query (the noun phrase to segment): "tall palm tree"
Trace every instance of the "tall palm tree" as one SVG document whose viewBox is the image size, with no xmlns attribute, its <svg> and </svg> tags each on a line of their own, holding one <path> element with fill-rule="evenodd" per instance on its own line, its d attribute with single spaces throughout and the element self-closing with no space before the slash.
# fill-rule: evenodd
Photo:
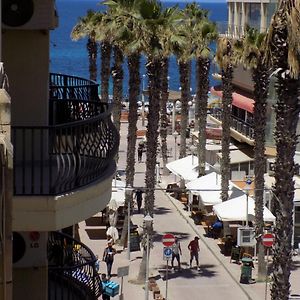
<svg viewBox="0 0 300 300">
<path fill-rule="evenodd" d="M 198 170 L 199 177 L 205 175 L 206 147 L 206 133 L 207 111 L 208 96 L 209 86 L 209 74 L 211 59 L 211 52 L 210 45 L 212 41 L 216 40 L 217 36 L 216 25 L 205 18 L 204 18 L 198 22 L 194 31 L 195 35 L 196 47 L 195 55 L 196 53 L 196 87 L 195 114 L 195 128 L 198 132 L 198 147 L 197 147 L 199 167 L 199 172 Z"/>
<path fill-rule="evenodd" d="M 100 93 L 101 97 L 101 101 L 107 103 L 109 102 L 109 89 L 110 67 L 111 60 L 112 44 L 112 36 L 110 28 L 110 25 L 112 21 L 109 15 L 105 12 L 103 13 L 98 13 L 101 17 L 97 23 L 95 28 L 96 36 L 96 40 L 100 42 L 101 62 L 101 69 L 100 73 L 101 81 L 101 89 Z"/>
<path fill-rule="evenodd" d="M 269 67 L 264 63 L 265 47 L 264 41 L 266 34 L 264 33 L 260 33 L 257 29 L 246 27 L 243 39 L 239 40 L 234 43 L 235 55 L 238 61 L 251 70 L 252 78 L 254 85 L 254 98 L 255 102 L 254 107 L 254 164 L 255 186 L 255 222 L 258 250 L 258 280 L 263 281 L 266 275 L 266 268 L 264 250 L 261 238 L 263 234 L 264 230 L 263 209 L 264 211 L 264 184 L 265 162 L 265 138 L 266 116 L 266 109 L 269 84 Z"/>
<path fill-rule="evenodd" d="M 230 174 L 230 152 L 229 148 L 230 142 L 231 111 L 232 98 L 233 86 L 232 88 L 233 70 L 233 65 L 232 56 L 233 52 L 232 47 L 232 43 L 229 39 L 225 37 L 221 37 L 218 41 L 217 46 L 216 59 L 222 71 L 222 88 L 223 92 L 222 99 L 222 149 L 221 172 L 221 190 L 222 188 L 221 195 L 222 201 L 227 201 L 228 199 L 229 184 Z"/>
<path fill-rule="evenodd" d="M 162 48 L 161 50 L 162 54 L 161 87 L 160 124 L 160 130 L 161 150 L 163 165 L 163 172 L 165 175 L 168 171 L 166 165 L 168 161 L 167 150 L 167 126 L 168 122 L 167 111 L 167 103 L 169 96 L 169 57 L 172 53 L 172 44 L 177 40 L 176 31 L 176 26 L 181 20 L 182 16 L 177 6 L 172 7 L 168 8 L 163 12 L 166 16 L 167 14 L 170 21 L 167 26 L 160 26 L 157 34 L 159 38 Z"/>
<path fill-rule="evenodd" d="M 127 59 L 129 75 L 129 111 L 128 122 L 127 145 L 126 172 L 126 186 L 134 186 L 135 163 L 136 143 L 137 137 L 136 137 L 138 113 L 137 112 L 138 108 L 137 103 L 140 93 L 140 64 L 141 48 L 142 46 L 140 42 L 141 28 L 136 7 L 138 4 L 138 0 L 126 1 L 114 0 L 116 1 L 109 1 L 104 3 L 110 7 L 114 7 L 114 12 L 115 24 L 114 29 L 119 41 L 123 44 L 124 54 L 127 55 Z M 127 215 L 126 213 L 120 241 L 123 246 L 125 241 L 127 232 Z M 131 206 L 132 196 L 129 192 L 125 194 L 126 209 Z"/>
<path fill-rule="evenodd" d="M 96 38 L 95 27 L 99 20 L 99 14 L 92 10 L 88 10 L 86 16 L 79 19 L 77 23 L 73 28 L 71 34 L 71 38 L 76 41 L 82 38 L 87 37 L 87 43 L 86 45 L 88 53 L 89 61 L 89 72 L 91 80 L 97 81 L 97 64 L 98 44 Z"/>
<path fill-rule="evenodd" d="M 273 247 L 273 279 L 271 289 L 271 297 L 275 300 L 288 300 L 290 291 L 290 285 L 289 281 L 291 269 L 292 255 L 293 210 L 294 188 L 294 184 L 293 177 L 295 173 L 295 168 L 294 157 L 296 149 L 297 139 L 296 129 L 299 117 L 300 107 L 299 96 L 300 84 L 299 79 L 300 61 L 299 63 L 300 46 L 299 42 L 300 36 L 300 10 L 299 1 L 293 0 L 281 0 L 273 17 L 271 23 L 267 36 L 267 62 L 272 65 L 276 75 L 276 85 L 275 87 L 278 99 L 275 109 L 276 113 L 275 141 L 276 143 L 277 155 L 275 165 L 275 185 L 273 189 L 273 199 L 276 219 L 275 232 L 275 243 Z"/>
<path fill-rule="evenodd" d="M 142 39 L 144 52 L 147 57 L 147 66 L 146 64 L 148 79 L 149 101 L 149 106 L 148 123 L 146 136 L 147 140 L 146 159 L 146 167 L 145 182 L 146 188 L 144 212 L 146 216 L 148 214 L 153 217 L 154 209 L 156 176 L 155 175 L 157 155 L 159 114 L 160 110 L 161 88 L 161 84 L 162 50 L 158 32 L 169 26 L 172 15 L 169 10 L 163 11 L 161 4 L 155 1 L 150 1 L 144 0 L 140 7 L 140 12 L 143 22 L 143 37 Z M 143 257 L 138 277 L 138 280 L 145 280 L 146 258 L 146 251 L 144 251 Z M 150 242 L 151 244 L 152 242 L 153 229 L 147 229 L 147 234 L 149 234 Z"/>
</svg>

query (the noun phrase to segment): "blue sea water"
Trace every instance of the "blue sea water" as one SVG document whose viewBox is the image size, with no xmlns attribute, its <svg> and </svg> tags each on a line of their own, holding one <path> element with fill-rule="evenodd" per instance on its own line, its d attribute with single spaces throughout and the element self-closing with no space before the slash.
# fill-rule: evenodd
<svg viewBox="0 0 300 300">
<path fill-rule="evenodd" d="M 77 0 L 57 0 L 56 2 L 59 18 L 59 27 L 51 32 L 50 70 L 53 72 L 77 76 L 85 78 L 89 78 L 88 63 L 88 58 L 86 48 L 86 40 L 84 39 L 76 42 L 71 40 L 70 35 L 72 29 L 80 17 L 86 15 L 87 9 L 99 10 L 104 8 L 100 6 L 98 0 L 87 0 L 83 1 Z M 215 2 L 203 3 L 199 3 L 200 7 L 209 10 L 209 15 L 211 20 L 221 22 L 227 20 L 227 7 L 226 3 L 219 3 Z M 169 72 L 170 80 L 170 90 L 178 90 L 180 86 L 178 68 L 175 57 L 171 57 L 170 60 Z M 126 64 L 124 64 L 124 95 L 128 94 L 128 74 Z M 192 93 L 195 93 L 195 64 L 193 61 L 192 68 L 191 81 Z M 169 1 L 162 4 L 168 7 L 177 4 L 181 8 L 185 7 L 187 2 L 173 2 Z M 100 80 L 100 56 L 99 54 L 98 67 L 98 83 Z M 145 60 L 142 61 L 141 73 L 145 75 Z M 210 84 L 213 85 L 215 84 L 214 80 L 210 77 Z M 145 86 L 148 83 L 144 82 Z M 110 88 L 113 86 L 110 83 Z"/>
</svg>

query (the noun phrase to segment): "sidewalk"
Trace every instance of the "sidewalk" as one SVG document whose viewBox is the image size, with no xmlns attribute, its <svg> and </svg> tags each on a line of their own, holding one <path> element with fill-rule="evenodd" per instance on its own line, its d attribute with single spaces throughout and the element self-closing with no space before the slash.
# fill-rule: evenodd
<svg viewBox="0 0 300 300">
<path fill-rule="evenodd" d="M 246 285 L 239 283 L 240 273 L 240 266 L 230 262 L 230 258 L 222 254 L 216 240 L 205 237 L 205 231 L 201 225 L 195 225 L 193 220 L 185 209 L 183 204 L 166 193 L 165 189 L 168 183 L 174 182 L 174 175 L 170 174 L 166 176 L 161 175 L 161 180 L 155 193 L 154 231 L 155 229 L 154 245 L 150 255 L 150 277 L 155 277 L 161 292 L 164 296 L 168 293 L 168 300 L 191 299 L 199 299 L 200 294 L 202 299 L 216 299 L 222 297 L 222 299 L 235 299 L 239 300 L 248 299 L 258 300 L 263 299 L 270 299 L 269 286 L 267 292 L 267 298 L 265 298 L 265 282 Z M 123 292 L 125 300 L 145 298 L 144 286 L 131 283 L 137 276 L 143 251 L 131 252 L 129 262 L 127 256 L 127 251 L 116 245 L 117 253 L 112 270 L 113 275 L 112 280 L 121 283 L 121 279 L 116 276 L 118 267 L 129 266 L 129 276 L 123 279 Z M 81 241 L 87 245 L 101 260 L 103 251 L 106 245 L 105 232 L 105 227 L 99 223 L 99 214 L 92 218 L 95 222 L 80 222 L 79 229 Z M 170 272 L 168 283 L 165 279 L 166 263 L 163 259 L 163 253 L 162 236 L 166 233 L 173 233 L 179 237 L 183 253 L 181 257 L 183 272 Z M 200 238 L 200 246 L 201 250 L 200 257 L 201 272 L 188 268 L 189 262 L 189 254 L 187 248 L 188 242 L 197 234 Z M 127 123 L 121 123 L 121 135 L 118 170 L 125 170 L 127 145 Z M 144 186 L 145 166 L 145 157 L 143 157 L 143 163 L 136 163 L 135 186 Z M 291 293 L 300 293 L 300 288 L 296 284 L 300 279 L 300 270 L 295 268 L 291 277 Z M 141 227 L 143 220 L 143 208 L 142 213 L 138 214 L 136 209 L 132 217 L 132 223 Z M 174 158 L 175 145 L 173 136 L 168 136 L 168 148 L 172 148 L 171 162 Z M 101 261 L 100 266 L 100 272 L 106 273 L 105 263 Z M 295 258 L 298 268 L 300 264 L 300 256 Z M 153 299 L 153 294 L 149 291 L 149 299 Z M 256 267 L 253 272 L 253 277 L 256 277 Z M 143 129 L 139 122 L 138 128 Z M 114 299 L 118 299 L 117 295 Z"/>
</svg>

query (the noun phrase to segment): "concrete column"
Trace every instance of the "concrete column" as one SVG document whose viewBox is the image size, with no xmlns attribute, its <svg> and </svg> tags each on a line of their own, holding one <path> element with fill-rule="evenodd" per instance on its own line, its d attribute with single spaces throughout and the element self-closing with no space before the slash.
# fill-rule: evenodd
<svg viewBox="0 0 300 300">
<path fill-rule="evenodd" d="M 234 34 L 237 35 L 238 35 L 238 34 L 240 30 L 240 16 L 239 14 L 240 10 L 240 6 L 238 2 L 235 2 L 234 5 Z"/>
<path fill-rule="evenodd" d="M 249 18 L 248 11 L 249 11 L 248 7 L 248 3 L 242 2 L 242 16 L 241 25 L 243 33 L 246 26 L 247 25 L 248 25 Z"/>
<path fill-rule="evenodd" d="M 267 27 L 267 22 L 266 7 L 266 3 L 261 3 L 261 10 L 260 8 L 261 15 L 260 28 L 260 32 L 265 32 Z"/>
<path fill-rule="evenodd" d="M 232 31 L 233 27 L 232 29 L 233 23 L 233 4 L 232 2 L 228 2 L 228 33 L 231 34 L 233 30 Z"/>
</svg>

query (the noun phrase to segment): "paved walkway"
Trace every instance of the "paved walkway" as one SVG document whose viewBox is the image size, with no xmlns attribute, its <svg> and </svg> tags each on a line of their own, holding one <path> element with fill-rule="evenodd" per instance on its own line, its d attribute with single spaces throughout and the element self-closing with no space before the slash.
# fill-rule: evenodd
<svg viewBox="0 0 300 300">
<path fill-rule="evenodd" d="M 267 296 L 265 282 L 246 285 L 239 283 L 240 273 L 240 266 L 234 263 L 230 263 L 230 258 L 222 255 L 216 240 L 205 237 L 205 231 L 201 225 L 195 225 L 193 221 L 181 202 L 173 198 L 164 192 L 167 184 L 174 181 L 174 175 L 161 176 L 161 181 L 155 193 L 155 203 L 154 226 L 155 233 L 154 242 L 154 247 L 151 251 L 150 258 L 150 275 L 156 278 L 161 292 L 168 300 L 191 299 L 235 299 L 239 300 L 248 299 L 258 300 L 270 299 L 269 287 L 267 287 Z M 130 266 L 128 277 L 124 277 L 123 286 L 124 300 L 145 298 L 144 286 L 132 284 L 131 280 L 137 277 L 142 256 L 142 251 L 131 252 L 130 262 L 127 258 L 127 252 L 116 245 L 118 252 L 112 270 L 113 275 L 112 280 L 121 283 L 121 278 L 117 278 L 117 268 L 123 266 Z M 80 239 L 88 246 L 101 258 L 106 245 L 105 234 L 105 228 L 100 221 L 100 214 L 88 220 L 79 224 Z M 181 258 L 183 271 L 169 272 L 168 281 L 166 281 L 166 263 L 163 259 L 163 253 L 162 236 L 166 233 L 173 233 L 179 237 L 183 253 Z M 189 268 L 189 251 L 187 247 L 189 241 L 196 235 L 200 237 L 200 271 Z M 124 170 L 126 161 L 126 149 L 127 123 L 122 123 L 121 130 L 120 155 L 118 170 Z M 300 277 L 300 256 L 294 257 L 296 267 L 291 276 L 292 293 L 300 293 L 299 281 Z M 136 163 L 135 186 L 144 186 L 145 166 L 145 157 L 142 163 Z M 142 226 L 143 212 L 139 215 L 135 209 L 132 219 L 133 224 Z M 173 136 L 168 136 L 168 145 L 172 148 L 173 154 L 169 161 L 174 160 L 174 140 Z M 100 272 L 106 272 L 105 262 L 100 262 Z M 154 299 L 151 291 L 148 299 Z M 253 272 L 253 277 L 256 277 L 256 267 Z M 114 299 L 118 299 L 117 295 Z"/>
</svg>

